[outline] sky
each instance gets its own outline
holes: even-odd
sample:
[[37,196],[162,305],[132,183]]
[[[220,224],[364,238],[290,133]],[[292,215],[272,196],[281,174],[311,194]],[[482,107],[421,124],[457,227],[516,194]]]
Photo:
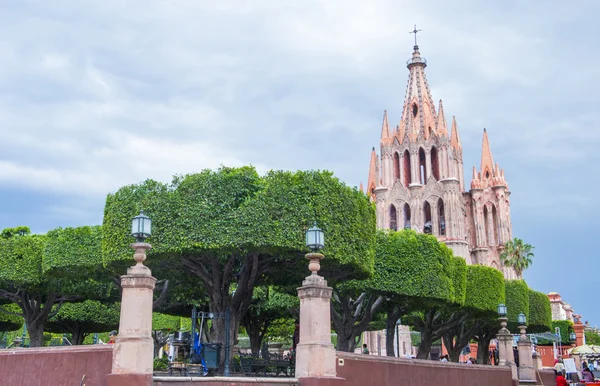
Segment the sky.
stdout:
[[600,325],[600,311],[594,299],[600,282],[593,223],[600,214],[597,204],[600,133],[599,93],[600,35],[597,20],[599,1],[514,0],[488,1],[302,0],[207,1],[203,0],[55,0],[8,0],[0,2],[0,229],[26,224],[39,234],[58,227],[101,224],[106,194],[126,185],[151,178],[166,182],[174,175],[227,166],[254,165],[261,173],[271,169],[328,169],[352,187],[366,182],[371,146],[378,146],[384,108],[392,125],[399,123],[408,74],[405,63],[412,53],[413,37],[409,32],[416,23],[421,55],[428,60],[427,75],[434,101],[443,100],[446,117],[456,116],[463,147],[466,185],[470,180],[472,166],[480,164],[482,132],[487,127],[494,160],[503,168],[510,188],[513,235],[535,246],[534,264],[523,275],[532,289],[558,292],[592,325]]

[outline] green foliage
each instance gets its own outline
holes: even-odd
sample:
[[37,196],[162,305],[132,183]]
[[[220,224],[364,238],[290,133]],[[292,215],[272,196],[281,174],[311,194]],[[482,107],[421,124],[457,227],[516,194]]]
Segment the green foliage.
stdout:
[[170,260],[182,256],[210,255],[221,260],[233,251],[255,251],[264,256],[277,256],[279,262],[287,261],[299,265],[298,252],[305,250],[303,231],[316,220],[325,233],[327,240],[324,252],[327,257],[323,264],[324,272],[366,277],[372,273],[375,224],[374,208],[363,193],[346,186],[328,172],[310,171],[288,172],[274,171],[261,178],[252,167],[230,168],[223,167],[216,171],[206,170],[200,173],[176,178],[168,185],[149,180],[137,185],[125,186],[107,197],[103,227],[102,245],[104,262],[131,261],[131,252],[128,247],[132,240],[128,237],[131,220],[142,209],[153,221],[152,250],[148,255],[150,264],[160,258]]
[[542,292],[535,291],[530,289],[529,292],[529,306],[528,327],[527,331],[531,333],[539,333],[551,331],[552,325],[552,318],[551,305],[547,295]]
[[[574,331],[573,326],[573,322],[569,320],[551,320],[551,326],[550,333],[555,334],[557,326],[560,330],[560,340],[562,345],[570,345],[570,333]],[[539,345],[552,345],[554,341],[543,339],[539,339],[538,342]]]
[[180,317],[153,312],[152,317],[152,331],[178,331],[180,328]]
[[522,313],[528,316],[529,314],[529,288],[524,280],[506,280],[505,285],[505,296],[507,309],[508,327],[509,330],[516,331],[518,326],[517,320],[518,314]]
[[56,270],[55,273],[73,274],[76,267],[81,272],[90,272],[90,267],[99,267],[102,262],[102,252],[101,248],[102,230],[101,226],[83,226],[75,228],[57,228],[47,233],[47,244],[44,252],[43,267],[44,273],[51,269]]
[[[466,301],[467,289],[467,267],[466,262],[463,258],[456,256],[452,256],[451,261],[451,273],[453,292],[453,298],[452,303],[459,305],[463,305]],[[447,253],[452,253],[450,249],[444,244],[440,243],[448,252]]]
[[9,282],[18,285],[35,285],[41,283],[42,278],[41,264],[47,237],[38,235],[26,236],[4,238],[0,238],[0,281]]
[[163,371],[168,369],[169,364],[169,360],[167,355],[165,355],[161,358],[155,358],[153,367],[154,371]]
[[465,306],[470,308],[475,311],[484,313],[488,315],[496,315],[498,305],[505,302],[505,282],[503,274],[497,269],[480,265],[469,265],[467,268],[467,279],[466,284],[467,288]]
[[[6,313],[0,311],[0,332],[12,331],[16,330],[23,326],[24,321],[22,317]],[[21,311],[18,305],[14,304],[8,304],[0,306],[5,310],[9,312],[20,313]]]
[[584,333],[587,346],[588,345],[593,345],[600,346],[600,336],[598,332],[592,331],[585,331]]
[[17,226],[19,227],[11,228],[4,228],[0,234],[0,238],[8,239],[9,238],[16,236],[25,236],[30,234],[31,232],[29,227],[25,226]]
[[97,301],[87,300],[80,303],[64,303],[57,314],[46,323],[45,330],[50,332],[59,333],[72,333],[74,329],[78,329],[87,333],[105,332],[113,330],[118,327],[120,316],[120,303],[115,303],[107,305]]
[[355,282],[355,285],[391,295],[399,295],[409,298],[418,298],[422,300],[450,301],[454,300],[453,276],[455,272],[452,253],[443,243],[439,243],[434,236],[417,233],[411,230],[393,231],[381,230],[377,232],[376,245],[375,274],[372,279],[364,282]]

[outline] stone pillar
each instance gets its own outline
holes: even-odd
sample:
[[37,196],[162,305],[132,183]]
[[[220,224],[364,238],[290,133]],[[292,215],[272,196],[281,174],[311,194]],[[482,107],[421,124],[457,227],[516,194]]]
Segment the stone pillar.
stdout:
[[574,323],[573,327],[576,337],[576,342],[575,340],[576,347],[581,346],[585,344],[584,332],[585,326],[581,321],[581,316],[579,315],[573,315],[574,319]]
[[153,292],[156,280],[151,274],[150,269],[142,264],[146,257],[146,251],[150,249],[152,245],[145,243],[135,243],[130,246],[135,250],[134,258],[137,264],[127,270],[127,274],[121,277],[122,294],[119,333],[114,344],[112,372],[107,378],[106,386],[151,386],[153,382],[153,351],[154,343],[151,335],[152,329],[152,318]]
[[330,301],[332,293],[332,288],[328,287],[325,279],[317,274],[320,268],[320,261],[324,256],[318,253],[309,253],[305,257],[310,260],[309,269],[312,273],[310,276],[306,277],[298,291],[298,295],[300,299],[300,333],[296,359],[295,376],[300,379],[305,378],[312,378],[311,385],[315,385],[320,383],[329,385],[335,380],[343,380],[336,377],[336,354],[331,339]]
[[511,332],[506,328],[507,322],[507,318],[503,317],[504,318],[500,318],[502,328],[500,330],[497,335],[498,345],[499,362],[499,366],[508,366],[511,368],[512,376],[513,380],[518,380],[517,371],[516,365],[514,360],[513,345],[513,338]]
[[526,326],[519,326],[520,331],[521,335],[517,343],[518,347],[519,359],[519,367],[518,372],[520,381],[536,381],[536,376],[535,369],[533,364],[532,351],[532,344],[530,340],[526,334]]

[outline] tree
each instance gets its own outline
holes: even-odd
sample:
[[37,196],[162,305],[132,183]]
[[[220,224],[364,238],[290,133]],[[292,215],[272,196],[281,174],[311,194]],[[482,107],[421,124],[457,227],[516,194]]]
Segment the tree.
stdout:
[[529,317],[529,288],[524,280],[505,280],[505,295],[507,310],[507,328],[515,333],[518,333],[518,316],[521,312],[527,317]]
[[252,301],[247,311],[241,319],[241,323],[244,327],[248,335],[253,356],[258,357],[260,353],[262,342],[273,322],[279,319],[298,317],[299,301],[298,297],[279,292],[269,286],[255,288]]
[[[230,344],[236,339],[241,318],[251,304],[254,288],[260,284],[300,282],[300,274],[307,272],[306,263],[302,256],[306,249],[304,242],[304,230],[316,220],[325,233],[328,241],[323,252],[327,257],[322,265],[322,274],[330,280],[367,277],[372,273],[375,226],[375,210],[365,195],[346,186],[327,172],[270,172],[261,178],[252,167],[232,168],[223,167],[216,171],[206,170],[200,173],[176,178],[168,185],[152,181],[124,187],[107,197],[103,227],[103,257],[106,264],[116,264],[131,260],[131,254],[127,247],[130,241],[127,237],[131,219],[142,209],[153,219],[153,236],[148,240],[154,247],[148,254],[148,262],[152,269],[154,262],[165,261],[179,264],[199,278],[203,284],[208,298],[210,311],[220,313],[229,312],[231,321]],[[211,340],[225,344],[225,318],[216,318],[212,323]]]
[[591,345],[600,346],[600,336],[598,332],[596,331],[584,331],[585,339],[587,345]]
[[13,313],[11,314],[0,312],[0,332],[14,331],[22,327],[24,322],[23,318],[17,315],[20,309],[19,309],[18,305],[14,304],[6,304],[2,306],[4,309],[8,310]]
[[[18,305],[20,310],[16,312],[0,306],[0,311],[12,315],[20,316],[24,318],[30,338],[30,346],[39,347],[43,342],[43,334],[47,321],[56,315],[65,302],[80,301],[87,297],[91,298],[107,296],[111,291],[112,285],[98,281],[92,266],[100,267],[100,228],[87,227],[62,229],[57,229],[45,235],[31,235],[21,227],[2,233],[6,236],[0,237],[0,297]],[[80,268],[83,263],[88,264],[86,269]],[[61,267],[55,270],[56,265]]]
[[500,256],[502,263],[507,267],[513,268],[519,278],[522,276],[522,272],[530,266],[534,257],[533,251],[534,247],[532,245],[525,243],[520,238],[515,238],[508,241],[504,244],[504,249]]
[[387,334],[387,345],[388,355],[393,355],[394,351],[393,346],[396,321],[411,310],[420,310],[427,301],[433,304],[440,301],[449,301],[454,299],[454,287],[452,283],[454,272],[452,252],[433,236],[417,233],[411,230],[395,231],[382,230],[377,232],[375,251],[375,269],[373,277],[367,280],[350,281],[336,285],[332,299],[332,317],[334,328],[338,336],[337,349],[341,351],[352,351],[358,343],[362,333],[367,330],[380,310],[385,312],[385,323]]
[[552,328],[552,319],[551,304],[548,297],[545,293],[529,289],[529,313],[527,322],[528,326],[527,331],[529,333],[539,333],[550,332]]
[[97,333],[106,332],[118,329],[120,314],[120,303],[104,304],[98,301],[87,300],[79,303],[67,303],[62,306],[58,313],[47,322],[45,326],[45,331],[55,333],[68,333],[72,334],[72,345],[81,345],[86,337],[92,333]]

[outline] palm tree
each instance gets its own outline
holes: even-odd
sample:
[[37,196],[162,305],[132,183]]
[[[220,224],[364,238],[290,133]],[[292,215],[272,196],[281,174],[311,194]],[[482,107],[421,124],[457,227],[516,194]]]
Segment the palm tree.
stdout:
[[521,277],[523,271],[529,267],[532,263],[532,260],[534,256],[533,251],[534,247],[532,245],[525,243],[520,239],[515,237],[514,239],[506,242],[504,249],[500,256],[501,261],[506,267],[510,267],[514,269],[518,277]]

